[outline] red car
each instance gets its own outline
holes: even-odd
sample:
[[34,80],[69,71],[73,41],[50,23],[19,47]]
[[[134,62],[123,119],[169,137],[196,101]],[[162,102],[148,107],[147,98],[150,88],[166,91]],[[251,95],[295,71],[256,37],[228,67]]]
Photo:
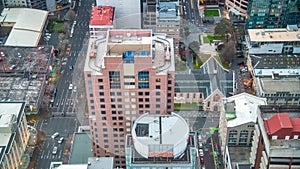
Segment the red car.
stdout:
[[204,161],[204,157],[200,157],[200,163],[202,163],[203,165]]

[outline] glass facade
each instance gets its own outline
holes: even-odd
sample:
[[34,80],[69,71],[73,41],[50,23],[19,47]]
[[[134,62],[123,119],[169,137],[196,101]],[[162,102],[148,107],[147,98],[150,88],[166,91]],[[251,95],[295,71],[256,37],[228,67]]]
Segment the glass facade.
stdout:
[[300,20],[300,11],[299,13],[300,5],[300,0],[251,0],[253,1],[249,1],[249,6],[248,11],[249,15],[249,19],[247,24],[247,28],[251,29],[264,28],[284,28],[288,25],[298,24]]

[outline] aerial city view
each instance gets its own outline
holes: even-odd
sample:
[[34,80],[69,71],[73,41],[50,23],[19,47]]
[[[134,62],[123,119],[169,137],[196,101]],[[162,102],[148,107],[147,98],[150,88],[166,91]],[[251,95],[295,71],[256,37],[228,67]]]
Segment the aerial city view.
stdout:
[[0,0],[0,169],[300,169],[300,0]]

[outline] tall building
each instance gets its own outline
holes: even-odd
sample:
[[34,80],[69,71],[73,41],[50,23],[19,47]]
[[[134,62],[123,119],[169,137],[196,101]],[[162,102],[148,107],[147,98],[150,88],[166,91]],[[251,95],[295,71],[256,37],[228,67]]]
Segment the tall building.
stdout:
[[152,29],[154,32],[159,33],[163,33],[167,34],[167,37],[174,38],[174,42],[175,52],[177,54],[179,54],[179,43],[182,39],[181,34],[181,30],[182,20],[180,14],[181,16],[181,8],[180,4],[178,0],[169,0],[171,1],[163,0],[154,1],[152,0],[147,0],[145,4],[144,2],[143,9],[143,28],[148,29]]
[[167,38],[165,34],[152,34],[152,30],[109,30],[101,36],[97,38],[90,39],[84,70],[85,83],[87,96],[91,130],[91,134],[93,142],[93,156],[114,156],[116,166],[125,167],[125,140],[126,134],[130,134],[133,121],[142,114],[146,113],[155,114],[168,114],[173,111],[174,85],[174,74],[175,70],[174,59],[173,39]]
[[111,6],[115,7],[115,10],[116,28],[121,29],[139,29],[142,27],[141,18],[141,1],[139,0],[119,1],[121,0],[96,0],[96,5],[100,7],[101,6],[105,5],[106,6]]
[[300,106],[261,106],[257,122],[255,126],[255,130],[253,138],[252,146],[251,150],[250,161],[253,165],[252,167],[255,169],[273,169],[278,168],[282,169],[289,168],[300,168],[300,142],[299,138],[300,132]]
[[234,15],[239,17],[242,20],[246,19],[247,17],[248,19],[248,2],[251,0],[225,0],[225,4],[227,8],[228,12],[234,14]]
[[29,132],[27,128],[27,123],[24,111],[25,106],[25,102],[0,102],[0,159],[0,169],[16,169],[20,168],[20,164],[22,155],[23,155],[29,139]]
[[139,117],[135,122],[133,126],[131,135],[127,135],[126,142],[126,169],[160,168],[177,168],[194,169],[199,168],[199,160],[197,156],[196,140],[195,133],[190,133],[188,124],[183,118],[173,112],[171,115],[153,115],[145,114]]
[[298,24],[300,23],[300,0],[252,0],[248,2],[248,11],[249,19],[247,23],[247,28],[251,29],[260,28],[285,28],[287,25]]

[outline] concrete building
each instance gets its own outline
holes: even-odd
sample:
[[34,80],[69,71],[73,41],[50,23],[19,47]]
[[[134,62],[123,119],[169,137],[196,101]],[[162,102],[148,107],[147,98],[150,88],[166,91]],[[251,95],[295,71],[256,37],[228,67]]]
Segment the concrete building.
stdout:
[[228,11],[229,12],[233,14],[238,17],[240,18],[238,19],[244,20],[248,18],[249,18],[248,11],[249,0],[225,0],[225,4]]
[[258,96],[267,98],[268,104],[276,104],[285,105],[283,104],[292,105],[300,105],[300,83],[299,79],[300,67],[300,55],[248,55],[248,69],[251,73],[253,78],[253,84],[255,89]]
[[252,167],[255,169],[263,168],[261,169],[273,169],[278,168],[282,169],[295,168],[300,168],[300,162],[299,164],[300,154],[300,142],[299,138],[300,132],[300,106],[261,106],[259,110],[260,110],[257,123],[255,126],[255,130],[253,138],[250,161],[253,165]]
[[145,4],[144,2],[143,9],[143,28],[146,29],[152,29],[154,32],[159,33],[163,33],[167,34],[167,37],[174,38],[175,53],[178,54],[179,52],[179,43],[182,39],[181,34],[181,27],[182,23],[181,14],[181,7],[179,1],[180,0],[174,1],[170,1],[158,0],[160,1],[147,0]]
[[282,1],[274,0],[252,0],[248,1],[248,9],[249,19],[247,22],[246,26],[248,29],[267,28],[284,28],[288,25],[290,25],[299,24],[300,20],[300,1],[298,0],[280,0]]
[[[221,146],[221,151],[223,154],[224,160],[226,165],[231,165],[231,162],[233,162],[233,156],[233,149],[230,154],[229,151],[231,147],[250,147],[252,142],[252,137],[255,129],[254,126],[255,126],[258,114],[259,105],[266,105],[267,103],[265,98],[257,97],[247,93],[240,93],[242,94],[235,95],[227,98],[223,100],[223,103],[220,114],[219,129],[220,138]],[[236,160],[234,160],[235,164],[239,162]],[[250,152],[248,152],[249,157]],[[245,161],[238,161],[243,162]]]
[[25,102],[0,102],[0,159],[0,168],[7,169],[16,169],[20,168],[21,157],[23,154],[27,145],[29,137],[29,133],[27,127],[27,123],[24,111],[25,106]]
[[196,138],[195,133],[190,133],[188,125],[184,119],[178,115],[174,113],[170,115],[153,115],[145,114],[139,117],[135,122],[132,129],[131,135],[128,134],[126,140],[126,168],[129,169],[156,168],[179,168],[194,169],[199,168],[198,163],[199,159],[197,157]]
[[100,169],[98,168],[105,169],[113,169],[113,158],[111,157],[99,157],[101,158],[95,157],[90,157],[87,159],[87,163],[77,164],[62,164],[62,162],[51,162],[49,169]]
[[122,1],[118,0],[96,0],[96,6],[110,6],[115,7],[115,14],[116,28],[119,29],[138,29],[142,28],[141,17],[141,1],[139,0]]
[[30,8],[44,10],[54,11],[56,8],[56,0],[46,0],[40,1],[42,0],[26,0],[22,1],[8,0],[2,0],[2,3],[5,8]]
[[168,114],[173,112],[174,96],[174,74],[175,70],[173,40],[167,37],[163,34],[152,34],[152,30],[137,30],[132,29],[128,30],[111,30],[96,39],[90,39],[84,70],[85,84],[88,103],[88,107],[93,145],[93,156],[115,156],[116,166],[125,166],[125,135],[131,133],[131,124],[136,118],[145,113],[156,114]]
[[287,28],[275,29],[248,29],[248,34],[246,37],[246,47],[248,51],[248,54],[299,54],[300,52],[300,29],[298,29],[297,25],[288,25]]
[[106,31],[115,27],[115,22],[114,18],[115,8],[111,6],[96,6],[92,7],[91,17],[89,26],[90,38],[96,38],[99,34],[99,32]]
[[51,65],[52,59],[51,55],[51,51],[52,47],[34,48],[27,48],[5,47],[0,47],[0,95],[1,101],[24,101],[26,105],[24,110],[26,114],[37,114],[39,109],[40,104],[43,100],[44,93],[46,84],[50,73],[52,69],[54,69]]
[[48,16],[48,12],[46,11],[36,9],[22,8],[4,8],[1,14],[0,19],[0,24],[3,31],[3,28],[9,29],[10,31],[8,36],[5,42],[1,43],[5,45],[3,46],[25,47],[37,47],[39,43],[42,36],[42,32],[44,28]]
[[223,68],[223,67],[213,56],[204,63],[199,70],[194,70],[189,74],[175,74],[175,94],[174,103],[203,103],[204,110],[219,111],[222,99],[223,98],[231,96],[233,93],[234,76],[233,72]]

